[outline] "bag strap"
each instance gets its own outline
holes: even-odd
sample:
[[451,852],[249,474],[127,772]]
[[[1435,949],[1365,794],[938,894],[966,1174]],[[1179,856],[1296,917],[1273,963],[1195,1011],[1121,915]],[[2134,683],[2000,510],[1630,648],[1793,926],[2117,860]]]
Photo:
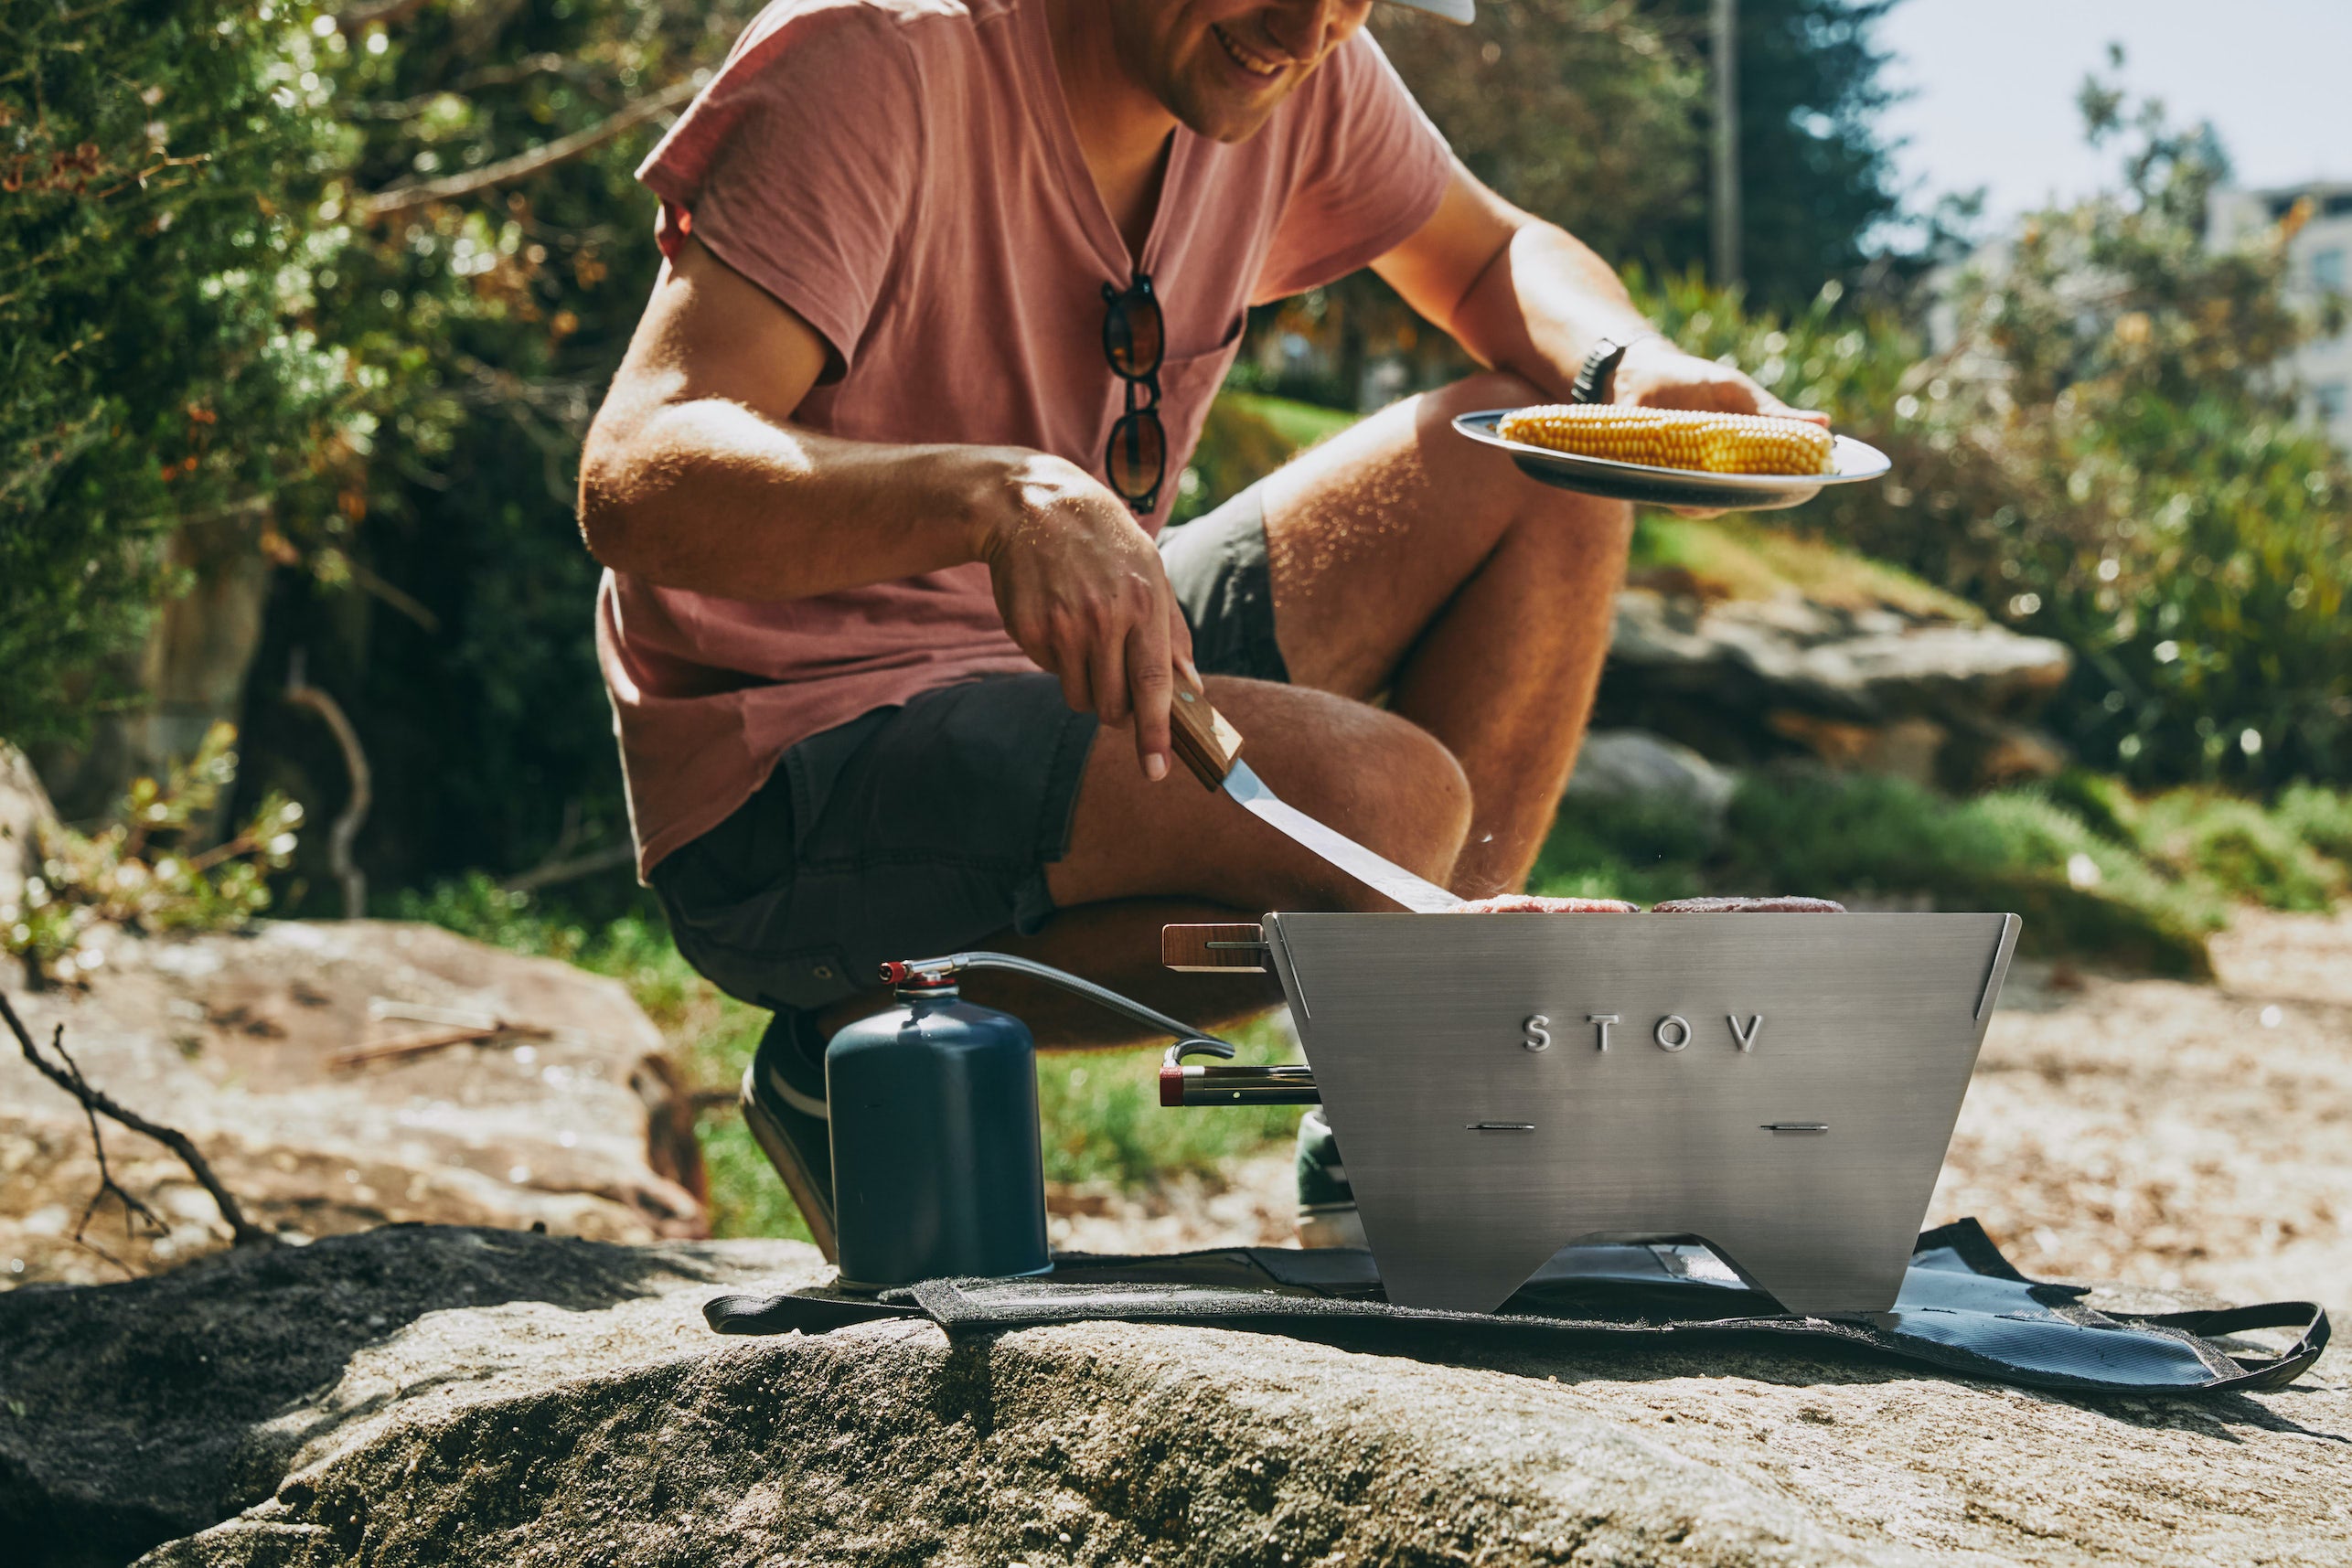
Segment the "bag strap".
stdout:
[[782,1334],[796,1331],[812,1335],[826,1333],[839,1328],[879,1320],[925,1317],[923,1309],[867,1299],[849,1299],[835,1296],[788,1294],[771,1296],[736,1294],[718,1296],[704,1304],[706,1323],[717,1333],[735,1335]]
[[2285,1301],[2227,1308],[2152,1315],[2117,1314],[2119,1320],[2179,1329],[2207,1340],[2254,1328],[2298,1328],[2298,1340],[2284,1351],[2272,1357],[2229,1355],[2243,1372],[2207,1385],[2208,1391],[2236,1390],[2264,1391],[2286,1387],[2319,1359],[2333,1333],[2325,1309],[2314,1302]]

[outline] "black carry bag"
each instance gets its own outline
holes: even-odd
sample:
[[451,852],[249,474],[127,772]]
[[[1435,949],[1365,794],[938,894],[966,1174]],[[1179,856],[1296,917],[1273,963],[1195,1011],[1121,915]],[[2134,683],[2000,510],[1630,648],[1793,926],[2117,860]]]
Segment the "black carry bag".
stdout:
[[[1185,1323],[1309,1338],[1382,1324],[1406,1333],[1387,1345],[1410,1354],[1413,1334],[1568,1341],[1628,1339],[1684,1345],[1726,1336],[1844,1346],[1972,1378],[2080,1393],[2202,1392],[2281,1389],[2313,1365],[2329,1341],[2329,1319],[2318,1306],[2302,1301],[2159,1315],[2098,1311],[2081,1304],[2088,1288],[2032,1281],[2010,1265],[1974,1220],[1962,1220],[1919,1236],[1897,1307],[1886,1312],[1808,1318],[1780,1312],[1698,1243],[1583,1245],[1564,1250],[1493,1315],[1398,1307],[1384,1300],[1370,1253],[1361,1249],[1234,1248],[1159,1256],[1059,1255],[1052,1274],[1021,1278],[932,1280],[867,1297],[825,1287],[775,1296],[726,1295],[705,1306],[709,1324],[721,1334],[821,1333],[850,1325],[893,1318],[927,1318],[956,1336],[1087,1320]],[[2285,1329],[2295,1337],[2285,1349],[2264,1350],[2234,1337]]]

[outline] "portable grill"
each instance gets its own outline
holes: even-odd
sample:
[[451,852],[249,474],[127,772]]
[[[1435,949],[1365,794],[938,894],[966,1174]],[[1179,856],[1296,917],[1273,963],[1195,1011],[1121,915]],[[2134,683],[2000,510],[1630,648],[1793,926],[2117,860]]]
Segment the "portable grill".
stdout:
[[1398,1306],[1491,1313],[1571,1243],[1700,1241],[1748,1284],[1796,1314],[1880,1312],[1893,1307],[2022,924],[2015,914],[1652,913],[1645,914],[1272,913],[1253,923],[1165,927],[1162,961],[1181,971],[1270,970],[1278,977],[1309,1061],[1304,1065],[1235,1065],[1232,1045],[1083,978],[1017,956],[975,952],[885,967],[893,983],[938,985],[970,968],[1024,972],[1175,1037],[1159,1076],[1164,1106],[1320,1104],[1333,1130],[1385,1296]]
[[1490,1312],[1570,1243],[1697,1237],[1750,1284],[1798,1314],[1883,1311],[1894,1304],[2021,926],[2015,914],[1470,915],[1274,913],[1256,925],[1168,927],[1162,957],[1179,970],[1270,969],[1279,979],[1309,1061],[1305,1068],[1195,1063],[1185,1057],[1230,1049],[1196,1038],[1171,1048],[1160,1079],[1163,1104],[1320,1103],[1342,1145],[1345,1168],[1388,1299],[1402,1305]]

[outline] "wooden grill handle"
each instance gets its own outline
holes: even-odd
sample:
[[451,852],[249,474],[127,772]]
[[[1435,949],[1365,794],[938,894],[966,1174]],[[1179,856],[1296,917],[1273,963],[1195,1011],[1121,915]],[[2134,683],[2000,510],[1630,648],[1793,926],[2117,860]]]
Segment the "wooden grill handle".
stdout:
[[1256,922],[1201,924],[1166,924],[1162,931],[1162,961],[1165,967],[1181,972],[1265,971],[1266,943],[1261,926]]

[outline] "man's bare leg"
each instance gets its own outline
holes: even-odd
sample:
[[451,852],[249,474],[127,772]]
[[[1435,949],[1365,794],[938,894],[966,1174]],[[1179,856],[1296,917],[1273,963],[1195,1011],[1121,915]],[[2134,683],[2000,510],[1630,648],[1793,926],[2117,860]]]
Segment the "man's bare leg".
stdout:
[[1369,419],[1292,463],[1267,483],[1267,513],[1278,639],[1294,682],[1363,700],[1387,691],[1392,710],[1431,733],[1460,763],[1472,789],[1473,822],[1448,884],[1470,898],[1521,889],[1555,815],[1591,712],[1632,527],[1630,506],[1561,491],[1528,479],[1499,453],[1461,438],[1449,426],[1459,413],[1541,400],[1536,389],[1508,376],[1487,374],[1405,401]]
[[[1267,911],[1310,909],[1393,910],[1393,906],[1183,772],[1152,784],[1137,769],[1131,750],[1098,742],[1082,780],[1070,851],[1046,871],[1059,912],[1034,939],[1000,932],[988,944],[1079,973],[1187,1021],[1215,1028],[1279,1003],[1272,976],[1175,976],[1160,965],[1160,926],[1179,922],[1253,921]],[[1391,713],[1329,693],[1231,677],[1210,677],[1209,697],[1243,733],[1255,767],[1291,801],[1416,872],[1440,880],[1458,856],[1470,817],[1470,795],[1458,765],[1432,738]],[[1067,993],[1010,976],[974,976],[967,994],[1022,1017],[1042,1045],[1121,1045],[1145,1034]],[[862,997],[841,1004],[819,1020],[827,1029],[874,1009]]]

